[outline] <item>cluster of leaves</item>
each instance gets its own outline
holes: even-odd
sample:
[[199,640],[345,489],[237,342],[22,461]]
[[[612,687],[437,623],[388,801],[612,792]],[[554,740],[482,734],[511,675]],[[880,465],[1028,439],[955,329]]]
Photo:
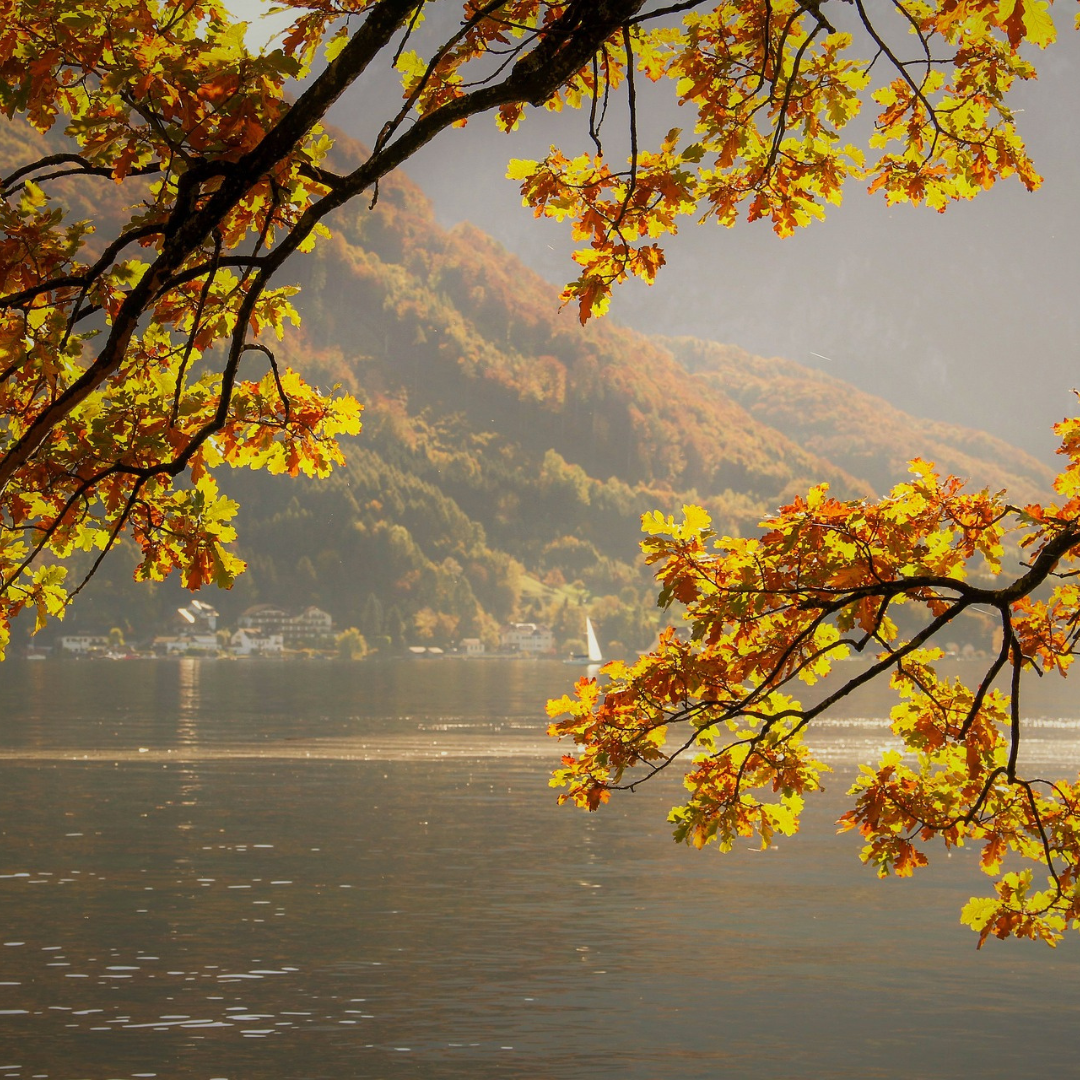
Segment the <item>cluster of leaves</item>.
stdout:
[[[282,151],[266,153],[266,132],[285,118],[284,83],[305,70],[287,51],[252,57],[243,46],[244,31],[217,0],[178,4],[120,0],[107,6],[54,0],[33,5],[9,4],[0,31],[0,108],[45,133],[58,124],[67,138],[53,141],[58,150],[18,164],[0,182],[0,653],[13,615],[33,603],[40,618],[60,613],[79,587],[66,585],[63,561],[76,551],[96,553],[94,565],[127,532],[142,550],[135,576],[158,581],[177,569],[188,588],[230,584],[244,565],[230,550],[236,504],[221,494],[209,471],[221,464],[324,476],[341,457],[335,438],[359,431],[359,404],[347,396],[328,396],[279,366],[268,347],[248,341],[264,333],[280,337],[287,321],[296,321],[289,288],[268,288],[278,237],[294,230],[322,188],[314,176],[330,141],[311,123]],[[60,195],[79,183],[115,212],[99,222],[73,221]],[[252,352],[270,362],[266,375],[242,379],[240,362]],[[96,224],[116,230],[99,237]]]
[[[682,522],[657,514],[646,515],[644,550],[661,583],[660,604],[681,608],[690,634],[664,633],[657,648],[630,665],[608,665],[606,687],[584,679],[574,694],[549,703],[552,735],[572,737],[579,751],[564,758],[552,784],[568,788],[559,798],[595,810],[617,789],[633,788],[686,757],[688,801],[671,812],[676,838],[700,847],[715,841],[726,851],[738,836],[772,837],[797,831],[804,794],[819,788],[822,767],[805,740],[813,720],[862,685],[889,672],[902,701],[892,710],[892,729],[902,748],[885,753],[877,768],[865,767],[849,793],[856,801],[840,822],[866,839],[861,858],[883,874],[907,875],[925,862],[929,842],[982,844],[981,868],[996,877],[994,897],[972,899],[962,919],[981,935],[1035,937],[1054,944],[1068,924],[1080,926],[1080,783],[1023,777],[1017,767],[1021,740],[1021,676],[1025,672],[1066,674],[1080,640],[1080,592],[1073,567],[1080,558],[1080,419],[1057,425],[1069,463],[1054,483],[1062,503],[1016,508],[990,492],[966,493],[956,478],[940,479],[927,462],[912,461],[913,478],[878,501],[840,502],[821,485],[763,522],[763,535],[743,539],[714,536],[707,513],[687,505]],[[1000,645],[973,687],[938,674],[933,639],[973,606],[992,610],[1000,626]],[[814,684],[854,652],[872,656],[808,707],[791,695],[797,683]],[[1001,586],[1003,541],[1011,535],[1027,556],[1022,572]],[[1032,867],[1003,869],[1008,855],[1041,866],[1048,876],[1045,888],[1035,887]],[[974,580],[973,569],[992,576],[988,585]],[[901,616],[918,631],[900,635]]]
[[[509,177],[521,181],[523,200],[538,215],[572,220],[575,239],[589,243],[574,255],[584,270],[562,296],[578,303],[582,320],[606,309],[612,284],[633,275],[651,283],[665,259],[656,239],[676,231],[679,217],[691,215],[733,226],[744,209],[747,220],[767,219],[783,237],[823,216],[826,204],[839,203],[844,182],[858,178],[893,202],[923,203],[942,211],[951,200],[969,199],[1001,178],[1016,175],[1031,190],[1040,182],[1017,131],[1005,96],[1016,81],[1034,78],[1036,69],[1020,53],[1024,43],[1044,47],[1054,41],[1055,27],[1043,0],[936,2],[892,2],[872,17],[860,0],[847,31],[830,22],[832,5],[804,0],[775,0],[769,3],[723,3],[704,11],[696,4],[674,5],[687,11],[681,27],[649,25],[644,16],[630,21],[619,36],[609,39],[563,100],[590,100],[595,150],[571,158],[555,147],[543,161],[512,161]],[[655,152],[638,150],[634,71],[652,83],[673,80],[678,103],[694,111],[691,135],[673,127]],[[612,90],[626,82],[630,115],[629,166],[613,166],[605,156],[598,129]],[[857,116],[868,94],[878,108],[868,150],[845,140],[844,128]],[[900,35],[915,42],[910,56],[891,42]]]

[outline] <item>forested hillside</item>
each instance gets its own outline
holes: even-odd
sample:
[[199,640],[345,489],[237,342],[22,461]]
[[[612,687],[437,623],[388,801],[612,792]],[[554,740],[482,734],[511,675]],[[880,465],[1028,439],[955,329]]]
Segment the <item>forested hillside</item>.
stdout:
[[869,482],[877,492],[889,488],[915,455],[935,462],[941,471],[970,478],[980,486],[1008,490],[1019,501],[1026,501],[1047,490],[1051,472],[1030,455],[985,432],[913,417],[884,401],[826,373],[787,360],[760,358],[736,347],[687,338],[666,339],[664,343],[685,368],[747,409],[756,420],[785,432],[806,448]]
[[[767,511],[811,483],[826,479],[842,498],[879,492],[904,475],[906,459],[918,453],[975,482],[1031,494],[1048,486],[1050,471],[1032,457],[985,434],[912,418],[844,383],[787,361],[765,360],[710,342],[653,340],[600,319],[582,329],[571,311],[558,312],[557,292],[471,224],[443,231],[423,193],[404,176],[382,184],[375,208],[352,204],[332,222],[334,236],[292,264],[302,322],[277,349],[279,359],[326,383],[340,383],[366,403],[365,428],[348,451],[348,466],[322,483],[234,471],[220,481],[241,503],[239,550],[250,566],[231,593],[211,597],[227,619],[255,601],[324,606],[340,627],[357,626],[373,644],[448,643],[469,635],[495,640],[498,624],[514,618],[547,620],[565,643],[581,636],[586,611],[600,624],[602,639],[630,648],[646,645],[656,626],[652,584],[636,559],[640,515],[647,509],[677,510],[687,500],[703,504],[723,530],[746,532]],[[175,591],[128,584],[131,560],[121,551],[77,603],[68,625],[127,622],[130,632],[145,632],[175,604]],[[363,148],[339,137],[337,167],[360,160]],[[9,130],[0,145],[5,157],[31,137]]]

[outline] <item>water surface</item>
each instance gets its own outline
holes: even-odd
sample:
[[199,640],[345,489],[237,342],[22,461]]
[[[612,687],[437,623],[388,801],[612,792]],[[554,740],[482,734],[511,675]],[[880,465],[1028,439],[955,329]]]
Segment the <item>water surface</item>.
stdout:
[[[803,835],[768,852],[697,853],[672,845],[664,820],[665,792],[645,790],[590,815],[557,806],[544,781],[559,751],[543,737],[542,699],[565,690],[575,672],[555,663],[450,662],[355,663],[106,662],[6,663],[0,706],[0,1077],[275,1079],[334,1077],[947,1077],[1075,1070],[1080,951],[1071,940],[1055,951],[1024,942],[992,942],[976,954],[974,934],[958,924],[959,907],[980,883],[968,853],[939,858],[915,881],[879,881],[854,858],[859,841],[832,828],[854,760],[885,744],[886,698],[869,692],[824,730],[819,744],[838,772],[808,815]],[[1080,763],[1080,712],[1060,682],[1032,697],[1030,758],[1065,773]]]

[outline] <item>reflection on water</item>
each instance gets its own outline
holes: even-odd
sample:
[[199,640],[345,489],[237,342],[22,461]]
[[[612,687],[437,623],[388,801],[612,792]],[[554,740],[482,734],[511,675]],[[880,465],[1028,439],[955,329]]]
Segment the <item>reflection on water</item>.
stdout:
[[[865,697],[821,730],[819,744],[838,770],[828,793],[811,807],[805,835],[770,852],[696,853],[671,845],[663,819],[664,791],[638,793],[591,816],[556,806],[544,782],[557,750],[543,738],[542,700],[567,684],[564,666],[526,663],[300,664],[180,662],[6,664],[0,708],[0,1077],[479,1077],[954,1077],[1075,1068],[1075,1015],[1080,996],[1079,949],[992,942],[979,954],[956,916],[978,877],[968,852],[937,860],[920,880],[878,882],[853,858],[859,842],[832,829],[853,760],[887,741],[880,720],[888,701]],[[1080,713],[1064,695],[1036,702],[1029,754],[1064,771],[1080,762]]]

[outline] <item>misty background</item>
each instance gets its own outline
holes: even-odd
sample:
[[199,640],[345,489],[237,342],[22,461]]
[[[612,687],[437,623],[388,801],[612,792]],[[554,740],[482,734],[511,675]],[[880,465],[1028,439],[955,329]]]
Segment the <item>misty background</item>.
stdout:
[[[610,317],[641,332],[701,337],[818,367],[919,416],[982,428],[1052,461],[1056,441],[1049,426],[1075,409],[1078,325],[1075,285],[1080,267],[1080,227],[1075,202],[1080,170],[1080,133],[1075,117],[1080,100],[1080,35],[1071,29],[1071,13],[1058,10],[1059,43],[1032,58],[1039,70],[1038,82],[1017,86],[1011,99],[1044,185],[1032,195],[1012,178],[968,203],[953,203],[945,214],[908,206],[890,207],[849,183],[843,206],[828,208],[828,218],[784,241],[764,221],[728,229],[686,221],[679,236],[662,240],[669,261],[652,288],[633,281],[616,289]],[[407,163],[406,171],[433,201],[441,225],[473,221],[551,282],[561,284],[576,276],[568,226],[536,219],[521,204],[517,184],[504,178],[510,157],[540,158],[552,142],[571,155],[587,148],[586,117],[571,110],[558,115],[530,109],[520,131],[506,137],[486,117],[443,134]],[[331,113],[332,123],[369,145],[401,100],[397,74],[380,67],[349,92]],[[644,88],[643,145],[674,124],[692,124],[672,103],[673,87],[666,79],[652,99]],[[263,0],[231,0],[230,6],[240,17],[254,21],[249,41],[261,41],[287,20],[260,18],[271,5]],[[434,40],[460,16],[456,0],[428,18],[427,40]],[[608,130],[611,147],[624,116],[614,106]]]

